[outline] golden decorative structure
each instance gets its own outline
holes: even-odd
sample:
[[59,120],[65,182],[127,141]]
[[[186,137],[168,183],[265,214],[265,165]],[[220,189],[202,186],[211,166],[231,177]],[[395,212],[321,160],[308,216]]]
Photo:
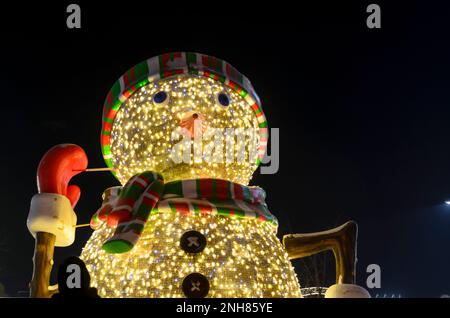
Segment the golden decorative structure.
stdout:
[[334,254],[336,262],[336,284],[355,284],[356,251],[357,229],[357,223],[350,221],[332,230],[320,232],[304,234],[291,234],[283,236],[283,244],[288,254],[290,259],[296,259],[306,257],[327,250],[332,250]]

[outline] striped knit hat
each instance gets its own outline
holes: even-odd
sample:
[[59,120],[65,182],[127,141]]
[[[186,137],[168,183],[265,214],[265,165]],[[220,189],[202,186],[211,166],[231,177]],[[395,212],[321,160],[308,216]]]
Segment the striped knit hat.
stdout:
[[108,167],[112,167],[112,158],[110,146],[110,136],[114,119],[122,104],[135,92],[140,88],[150,83],[160,79],[167,78],[181,74],[192,74],[207,77],[223,83],[235,91],[246,100],[258,119],[260,139],[260,143],[258,151],[258,165],[264,156],[268,139],[268,128],[266,119],[260,105],[260,101],[249,80],[232,66],[226,62],[217,58],[203,54],[187,52],[174,52],[160,55],[141,62],[130,69],[119,78],[113,85],[107,95],[103,109],[103,119],[101,135],[101,143],[103,156]]

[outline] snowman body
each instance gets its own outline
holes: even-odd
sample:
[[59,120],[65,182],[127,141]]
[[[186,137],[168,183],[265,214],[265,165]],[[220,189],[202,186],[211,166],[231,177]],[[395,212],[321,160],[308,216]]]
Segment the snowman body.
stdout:
[[[282,246],[270,225],[256,220],[240,220],[217,216],[182,216],[170,213],[157,213],[150,216],[141,238],[136,246],[127,254],[107,254],[100,246],[112,233],[112,229],[105,226],[95,231],[87,243],[81,256],[86,263],[91,274],[93,286],[97,287],[100,297],[187,297],[182,288],[184,279],[193,273],[199,273],[209,281],[207,297],[299,297],[299,287],[295,273]],[[199,231],[206,239],[206,246],[201,253],[188,253],[181,247],[181,238],[187,231]],[[206,286],[199,286],[202,290]]]
[[[267,139],[267,128],[257,98],[249,81],[223,60],[195,53],[173,53],[150,59],[136,66],[121,77],[116,92],[112,89],[106,101],[102,139],[103,152],[107,163],[123,185],[135,175],[144,171],[155,171],[163,176],[166,189],[178,185],[186,197],[174,197],[166,194],[151,211],[136,245],[128,253],[112,254],[102,249],[102,244],[114,234],[115,229],[103,223],[95,230],[83,249],[81,256],[90,271],[93,286],[97,287],[101,297],[300,297],[300,289],[296,275],[287,254],[276,235],[276,219],[268,210],[263,200],[252,206],[251,195],[260,196],[261,189],[247,186],[262,157]],[[242,193],[249,193],[251,198],[247,201],[237,195],[237,189]],[[198,210],[197,206],[209,206],[207,210]],[[211,184],[205,192],[204,184]],[[186,185],[193,185],[197,192]],[[183,209],[180,202],[189,207]]]

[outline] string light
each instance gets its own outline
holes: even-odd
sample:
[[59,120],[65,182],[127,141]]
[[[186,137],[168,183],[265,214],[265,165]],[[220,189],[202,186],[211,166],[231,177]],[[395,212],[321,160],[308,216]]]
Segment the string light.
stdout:
[[[127,254],[107,254],[100,246],[112,233],[112,229],[105,226],[95,231],[83,250],[81,256],[92,275],[92,285],[97,287],[100,297],[185,297],[181,289],[182,279],[192,272],[202,273],[209,280],[211,288],[207,297],[299,297],[300,289],[297,278],[287,255],[272,228],[269,224],[250,219],[240,220],[217,216],[184,216],[168,212],[152,214],[137,245]],[[188,230],[198,231],[206,237],[207,243],[205,250],[198,254],[190,254],[183,251],[180,246],[180,237]]]
[[[105,225],[94,231],[83,250],[81,255],[91,274],[93,286],[97,287],[100,297],[185,297],[182,290],[182,282],[187,275],[197,272],[203,274],[210,283],[209,297],[300,297],[300,288],[295,272],[283,247],[270,224],[253,219],[238,219],[214,215],[181,215],[177,213],[153,211],[136,246],[130,252],[123,254],[108,254],[102,248],[102,244],[113,235],[113,230]],[[256,163],[257,153],[252,150],[259,145],[258,120],[245,99],[224,84],[209,78],[192,75],[180,75],[151,83],[141,88],[125,101],[117,113],[111,132],[111,148],[113,167],[122,185],[136,173],[149,170],[161,173],[166,182],[206,177],[222,179],[247,185],[257,167]],[[214,149],[224,149],[219,160],[194,160],[195,140],[189,140],[189,144],[178,147],[179,139],[173,139],[172,132],[179,128],[180,122],[186,114],[200,114],[206,123],[206,131],[200,145],[202,154],[214,157]],[[198,231],[206,237],[207,243],[204,250],[197,254],[186,253],[180,246],[180,237],[188,230]],[[188,146],[192,148],[189,155],[190,161],[178,163],[173,160],[175,150],[178,157]],[[246,130],[254,131],[255,135],[248,135],[244,138],[238,133]]]
[[[181,75],[174,78],[164,79],[141,88],[122,105],[115,118],[111,133],[111,147],[113,166],[122,185],[136,173],[148,170],[157,171],[162,174],[166,182],[176,180],[206,177],[223,179],[243,184],[248,184],[256,167],[257,154],[254,150],[258,143],[258,123],[255,115],[244,98],[225,85],[212,79],[198,76]],[[186,147],[175,147],[181,140],[173,138],[172,132],[178,129],[184,115],[197,112],[202,115],[208,128],[199,146],[206,157],[217,149],[221,149],[219,161],[216,155],[213,160],[205,160],[177,163],[173,160],[174,155],[181,157]],[[153,97],[160,91],[166,92],[170,100],[169,105],[155,103]],[[229,97],[229,104],[226,108],[217,102],[217,94],[226,93]],[[196,146],[191,140],[191,159]],[[245,136],[244,130],[255,134]],[[176,154],[171,154],[175,149],[180,152]],[[237,133],[236,137],[230,131]]]

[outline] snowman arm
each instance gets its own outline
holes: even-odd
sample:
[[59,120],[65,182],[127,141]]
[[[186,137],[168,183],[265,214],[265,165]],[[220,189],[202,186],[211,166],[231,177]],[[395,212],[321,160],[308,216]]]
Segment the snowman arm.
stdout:
[[326,231],[304,234],[288,234],[283,237],[283,244],[288,254],[290,259],[296,259],[306,257],[327,250],[332,250],[334,254],[336,263],[336,284],[355,284],[355,279],[357,227],[357,223],[350,221],[336,228]]

